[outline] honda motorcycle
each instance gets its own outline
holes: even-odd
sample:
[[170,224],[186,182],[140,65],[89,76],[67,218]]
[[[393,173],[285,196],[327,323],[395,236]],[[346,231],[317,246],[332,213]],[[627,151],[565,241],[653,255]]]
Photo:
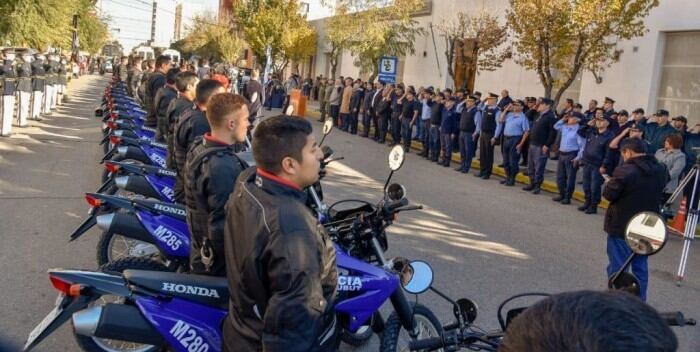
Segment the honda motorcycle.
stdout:
[[[176,351],[221,351],[221,325],[228,312],[229,295],[226,278],[127,269],[121,274],[116,273],[58,269],[51,269],[49,273],[50,280],[59,293],[56,306],[29,335],[24,350],[31,350],[70,318],[75,336],[81,348],[87,351],[121,351],[125,350],[154,351],[165,349]],[[369,212],[346,211],[343,218],[333,222],[333,236],[339,241],[336,245],[338,272],[338,297],[335,307],[339,324],[352,333],[370,321],[375,332],[383,332],[382,345],[385,352],[407,347],[397,346],[398,336],[405,329],[414,340],[442,336],[442,327],[432,312],[421,304],[410,304],[400,286],[421,290],[433,275],[425,270],[430,266],[399,258],[388,260],[384,258],[382,245],[376,235],[378,229],[386,228],[399,212],[421,208],[408,205],[404,188],[396,183],[385,188],[385,197]],[[365,255],[375,258],[381,266],[373,265],[349,255],[344,246],[351,248],[369,248],[372,252]],[[403,149],[398,146],[391,152],[390,163],[392,174],[403,164]],[[382,324],[378,310],[389,299],[394,310],[386,325]],[[104,268],[118,270],[114,262]]]

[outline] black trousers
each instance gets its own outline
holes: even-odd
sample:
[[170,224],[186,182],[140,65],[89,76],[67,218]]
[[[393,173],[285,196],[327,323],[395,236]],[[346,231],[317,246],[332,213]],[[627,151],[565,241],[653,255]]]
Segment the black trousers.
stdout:
[[494,147],[491,143],[491,139],[493,138],[493,133],[481,132],[479,147],[480,151],[480,162],[481,170],[480,174],[483,175],[490,176],[492,173],[494,158]]
[[401,127],[402,129],[401,121],[401,117],[399,113],[392,113],[391,120],[391,131],[392,133],[393,143],[398,144],[400,144],[401,140]]
[[386,114],[383,114],[379,116],[379,133],[378,137],[379,141],[383,143],[385,141],[388,128],[389,120],[390,116]]

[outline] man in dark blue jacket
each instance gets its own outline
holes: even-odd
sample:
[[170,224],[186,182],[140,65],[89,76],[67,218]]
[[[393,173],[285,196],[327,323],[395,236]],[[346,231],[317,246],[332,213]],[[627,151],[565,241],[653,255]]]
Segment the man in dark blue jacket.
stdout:
[[494,145],[496,144],[495,134],[498,124],[499,117],[501,112],[496,103],[498,95],[490,92],[487,100],[487,104],[481,114],[477,121],[477,132],[480,136],[481,139],[479,147],[480,153],[480,172],[474,176],[485,179],[489,179],[492,172],[493,164]]
[[650,118],[645,126],[644,135],[645,140],[649,143],[649,153],[653,155],[657,150],[663,148],[666,137],[671,134],[676,133],[676,130],[671,125],[668,120],[669,116],[669,111],[662,109],[660,109]]
[[522,189],[531,192],[538,195],[541,191],[541,185],[544,179],[544,172],[550,149],[555,142],[557,134],[554,129],[554,125],[557,120],[554,113],[551,108],[552,108],[554,101],[548,98],[542,98],[540,103],[537,107],[539,113],[532,124],[529,135],[528,168],[528,174],[530,178],[530,184]]
[[459,118],[454,108],[455,106],[455,98],[452,97],[446,101],[442,114],[440,129],[441,142],[443,154],[443,159],[440,164],[445,167],[449,167],[452,155],[452,142],[459,130]]
[[583,167],[583,186],[585,197],[585,202],[578,210],[583,211],[587,214],[595,214],[601,199],[601,189],[604,179],[613,168],[609,144],[614,137],[614,133],[609,130],[610,121],[604,115],[602,109],[596,110],[596,117],[579,130],[579,135],[587,140],[586,141],[581,160]]

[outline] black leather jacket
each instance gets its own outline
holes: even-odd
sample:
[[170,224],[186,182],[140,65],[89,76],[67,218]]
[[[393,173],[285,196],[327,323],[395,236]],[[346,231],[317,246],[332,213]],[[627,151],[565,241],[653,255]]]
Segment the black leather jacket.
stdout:
[[166,116],[168,117],[169,125],[168,135],[167,135],[166,139],[168,146],[168,156],[166,162],[167,167],[171,169],[176,169],[174,150],[174,131],[180,116],[186,111],[189,110],[195,109],[194,103],[182,97],[177,97],[171,101],[166,112]]
[[[207,134],[203,137],[198,137],[188,152],[184,175],[185,202],[187,211],[187,223],[191,233],[192,241],[190,256],[190,265],[193,272],[221,276],[225,276],[224,241],[225,205],[234,188],[235,182],[240,173],[248,166],[235,155],[237,146],[223,143]],[[201,249],[207,238],[207,251],[213,252],[213,257],[209,269],[201,260]]]
[[176,201],[180,203],[184,201],[183,175],[187,153],[195,138],[211,131],[204,112],[198,109],[192,110],[187,110],[181,115],[175,128],[173,145],[174,149],[175,169],[178,173],[174,190]]
[[233,193],[226,206],[225,245],[227,275],[231,292],[230,313],[224,328],[224,343],[228,351],[332,351],[336,350],[334,333],[336,325],[333,304],[337,282],[335,247],[306,204],[306,193],[253,168],[249,168],[240,175]]

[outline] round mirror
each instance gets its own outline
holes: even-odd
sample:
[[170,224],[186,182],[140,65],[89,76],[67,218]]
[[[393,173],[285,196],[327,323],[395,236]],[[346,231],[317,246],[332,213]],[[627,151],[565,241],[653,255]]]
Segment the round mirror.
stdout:
[[658,214],[651,212],[643,212],[635,215],[629,222],[626,228],[625,235],[625,240],[635,254],[647,256],[657,253],[664,245],[667,239],[667,232],[665,224],[663,220]]
[[292,115],[294,111],[294,106],[290,104],[290,106],[289,104],[285,110],[284,114],[290,116],[288,115]]
[[641,291],[640,287],[640,283],[638,279],[632,274],[628,272],[621,272],[613,281],[613,277],[611,277],[608,283],[608,288],[611,290],[615,290],[624,291],[630,293],[634,295],[639,296]]
[[405,160],[405,154],[404,150],[402,146],[396,145],[391,151],[389,155],[389,166],[392,171],[396,171],[401,168]]
[[404,198],[406,194],[406,190],[405,189],[402,185],[397,183],[393,183],[387,187],[386,194],[387,198],[392,201],[396,201],[400,200]]
[[454,308],[454,313],[456,318],[459,314],[465,322],[471,323],[474,322],[477,316],[478,312],[478,308],[475,302],[469,299],[465,298],[461,298],[456,301],[456,305]]
[[402,282],[405,290],[410,293],[415,294],[419,294],[424,292],[432,285],[433,277],[433,271],[429,264],[423,261],[413,261],[404,269],[411,272],[410,278],[406,282]]
[[324,135],[326,135],[330,133],[333,127],[333,122],[331,119],[327,119],[324,123],[322,132],[323,132]]

